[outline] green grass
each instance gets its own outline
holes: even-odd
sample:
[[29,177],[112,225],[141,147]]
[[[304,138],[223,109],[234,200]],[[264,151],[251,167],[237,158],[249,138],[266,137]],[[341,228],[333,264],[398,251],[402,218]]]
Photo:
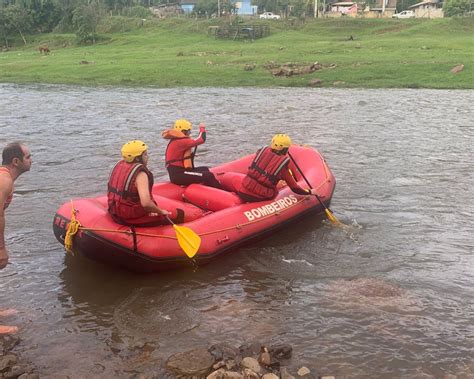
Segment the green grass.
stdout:
[[[20,45],[0,54],[0,82],[19,83],[50,83],[65,84],[176,87],[185,86],[195,87],[210,86],[228,87],[241,86],[272,87],[278,86],[307,87],[309,81],[316,78],[323,79],[323,87],[332,87],[336,81],[339,87],[474,89],[474,18],[451,18],[432,20],[353,19],[320,19],[294,25],[288,23],[253,20],[252,23],[270,24],[272,34],[268,37],[254,41],[238,40],[217,40],[207,34],[208,26],[216,24],[216,20],[210,21],[176,18],[164,20],[150,20],[142,27],[138,27],[133,19],[108,20],[102,26],[99,44],[84,46],[78,45],[74,35],[50,34],[31,36],[27,46]],[[324,69],[305,75],[297,75],[287,78],[275,77],[263,66],[271,61],[281,64],[290,62],[306,65],[316,62],[323,64]],[[41,44],[48,45],[53,52],[47,56],[41,56],[36,48]],[[453,75],[449,70],[459,64],[465,64],[464,71]],[[256,64],[253,71],[244,71],[245,64]],[[334,63],[335,68],[325,68]],[[347,40],[352,35],[355,41]],[[83,60],[90,64],[79,64]]]

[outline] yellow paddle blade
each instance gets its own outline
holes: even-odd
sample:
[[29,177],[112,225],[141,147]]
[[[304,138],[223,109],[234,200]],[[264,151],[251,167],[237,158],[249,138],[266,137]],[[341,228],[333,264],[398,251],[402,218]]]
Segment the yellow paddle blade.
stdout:
[[328,219],[329,219],[331,223],[338,226],[342,226],[343,225],[335,216],[327,207],[325,210],[325,214],[326,213]]
[[187,227],[180,226],[173,224],[173,228],[175,229],[178,243],[182,249],[190,259],[196,254],[199,249],[201,242],[201,238],[194,231]]

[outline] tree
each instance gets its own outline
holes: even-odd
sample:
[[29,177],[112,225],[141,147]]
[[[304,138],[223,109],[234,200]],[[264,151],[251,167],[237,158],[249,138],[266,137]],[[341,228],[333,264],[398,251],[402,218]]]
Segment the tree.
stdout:
[[461,16],[468,12],[470,9],[471,4],[471,0],[445,0],[443,4],[443,8],[444,16],[448,17],[460,15]]
[[95,43],[96,35],[96,29],[98,24],[100,20],[100,16],[99,7],[94,4],[89,5],[84,5],[80,6],[73,11],[72,22],[74,30],[77,36],[83,41],[92,41],[92,43]]
[[6,45],[8,48],[8,38],[12,36],[13,34],[18,33],[21,37],[25,45],[28,44],[24,35],[31,30],[32,20],[30,15],[27,10],[19,6],[15,5],[9,5],[4,8],[0,9],[0,22],[1,20],[0,32],[2,35]]

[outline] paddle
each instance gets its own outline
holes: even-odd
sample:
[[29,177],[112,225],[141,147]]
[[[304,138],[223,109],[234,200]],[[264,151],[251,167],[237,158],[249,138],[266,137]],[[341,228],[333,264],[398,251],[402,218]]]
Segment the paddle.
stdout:
[[190,259],[196,254],[199,249],[201,242],[201,238],[192,230],[190,228],[176,225],[168,216],[166,216],[167,220],[172,224],[175,231],[178,243],[182,249]]
[[[325,205],[317,194],[313,194],[317,199],[322,206],[324,207],[327,218],[329,219],[331,223],[337,226],[341,226],[343,225],[335,216],[328,207],[325,206]],[[298,170],[309,187],[311,189],[313,189],[307,178],[305,176],[301,169],[296,162],[289,152],[288,151],[288,155],[295,166]]]

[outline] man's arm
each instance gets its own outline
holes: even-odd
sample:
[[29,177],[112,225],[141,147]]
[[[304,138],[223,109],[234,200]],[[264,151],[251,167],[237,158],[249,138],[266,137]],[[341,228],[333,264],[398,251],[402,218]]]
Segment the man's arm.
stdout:
[[149,183],[147,174],[144,172],[140,172],[137,176],[136,180],[136,184],[137,188],[139,194],[140,202],[144,209],[149,213],[155,213],[163,215],[168,215],[169,213],[168,211],[160,209],[151,198],[149,188]]
[[4,230],[5,232],[5,213],[4,209],[7,199],[11,193],[13,188],[13,183],[10,177],[8,177],[5,175],[0,175],[0,270],[7,266],[8,260],[8,252],[5,245]]
[[[283,170],[283,172],[281,176],[283,180],[287,183],[291,190],[296,193],[302,195],[317,195],[317,191],[314,189],[310,188],[304,189],[299,186],[296,181],[290,169],[288,168]],[[319,196],[322,198],[325,196]]]

